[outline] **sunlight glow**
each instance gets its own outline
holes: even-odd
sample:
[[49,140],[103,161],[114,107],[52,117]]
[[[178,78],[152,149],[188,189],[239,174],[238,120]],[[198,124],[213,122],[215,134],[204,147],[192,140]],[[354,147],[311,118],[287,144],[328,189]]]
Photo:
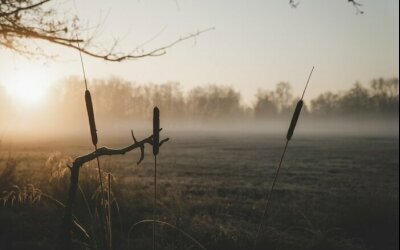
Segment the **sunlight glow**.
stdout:
[[46,78],[44,72],[40,72],[39,70],[24,70],[23,72],[19,72],[11,77],[5,82],[5,86],[8,96],[17,104],[25,106],[36,106],[42,103],[46,96],[49,82]]

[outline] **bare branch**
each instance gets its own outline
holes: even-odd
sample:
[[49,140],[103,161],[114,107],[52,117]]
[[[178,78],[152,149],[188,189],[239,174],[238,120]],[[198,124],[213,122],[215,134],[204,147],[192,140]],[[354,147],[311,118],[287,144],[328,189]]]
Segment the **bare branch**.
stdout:
[[162,144],[170,140],[168,139],[170,138],[167,138],[162,140],[159,142],[159,146],[160,148]]
[[44,0],[35,4],[30,5],[23,7],[18,7],[14,10],[9,12],[0,13],[0,18],[3,17],[7,16],[12,15],[18,14],[18,12],[26,10],[33,9],[50,1],[51,0]]
[[359,8],[363,5],[358,2],[354,0],[348,0],[348,2],[352,4],[356,10],[356,14],[364,14],[364,12]]
[[[141,151],[141,155],[137,163],[139,165],[142,161],[144,158],[144,146],[143,144],[140,148]],[[132,140],[133,138],[134,143],[138,143],[138,142],[135,137],[133,133],[133,130],[131,130]]]
[[[138,164],[140,164],[144,157],[144,148],[146,143],[150,145],[153,145],[153,135],[150,136],[140,141],[137,141],[133,135],[132,131],[132,135],[134,139],[134,143],[126,147],[118,149],[114,149],[105,147],[98,148],[98,149],[88,154],[79,157],[74,160],[73,164],[73,168],[76,167],[80,167],[85,163],[95,159],[98,157],[102,156],[111,155],[124,155],[124,154],[133,150],[137,148],[141,148],[141,156],[139,162],[138,160]],[[159,145],[161,146],[165,142],[169,141],[169,138],[165,138],[167,139],[162,140]],[[161,128],[160,131],[162,130]]]
[[133,130],[131,130],[131,135],[134,142],[137,143],[137,141],[134,135]]
[[162,56],[162,55],[166,54],[167,49],[168,49],[183,41],[198,37],[200,34],[216,29],[213,27],[211,28],[205,29],[197,32],[178,39],[171,43],[165,46],[144,53],[138,54],[130,54],[121,56],[117,53],[113,53],[111,50],[109,53],[103,55],[94,53],[90,51],[83,48],[80,48],[74,44],[61,42],[54,42],[68,47],[70,47],[79,50],[83,53],[98,58],[103,59],[107,61],[120,62],[126,60],[132,60],[148,57]]

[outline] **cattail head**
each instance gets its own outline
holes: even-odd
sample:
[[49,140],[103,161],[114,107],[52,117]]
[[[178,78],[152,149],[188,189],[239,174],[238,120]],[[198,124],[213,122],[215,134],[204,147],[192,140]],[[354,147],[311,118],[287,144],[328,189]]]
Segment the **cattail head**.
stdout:
[[98,140],[97,136],[97,132],[94,115],[92,100],[89,90],[86,90],[85,93],[85,99],[88,117],[89,121],[91,136],[93,145],[97,145]]
[[287,140],[290,140],[292,138],[297,122],[300,115],[301,110],[303,105],[303,101],[301,100],[297,103],[295,111],[292,118],[289,129],[288,128],[287,137],[286,135]]
[[155,157],[158,154],[159,150],[159,137],[160,121],[159,116],[160,112],[158,108],[159,107],[154,107],[153,114],[153,153]]

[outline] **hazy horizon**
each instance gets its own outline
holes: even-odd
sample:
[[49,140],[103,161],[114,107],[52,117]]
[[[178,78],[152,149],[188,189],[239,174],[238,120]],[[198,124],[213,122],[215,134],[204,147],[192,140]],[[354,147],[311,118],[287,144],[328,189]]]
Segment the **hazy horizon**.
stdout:
[[[117,78],[91,80],[93,100],[97,126],[100,138],[113,141],[128,138],[131,129],[140,134],[151,134],[152,120],[152,107],[160,106],[162,126],[169,136],[198,135],[218,135],[222,136],[261,135],[285,136],[298,96],[288,83],[277,83],[274,89],[264,89],[256,93],[251,106],[241,103],[241,93],[230,87],[220,85],[198,86],[187,92],[183,91],[179,83],[147,84],[137,84]],[[399,137],[398,90],[398,79],[373,79],[369,84],[354,85],[346,91],[321,93],[319,97],[306,102],[296,133],[302,136]],[[41,100],[31,99],[14,99],[7,88],[0,88],[1,104],[0,113],[3,118],[0,122],[0,139],[3,143],[64,141],[66,143],[73,141],[84,144],[89,141],[88,127],[83,92],[84,88],[83,79],[77,76],[67,78],[51,88],[46,95],[36,96]]]

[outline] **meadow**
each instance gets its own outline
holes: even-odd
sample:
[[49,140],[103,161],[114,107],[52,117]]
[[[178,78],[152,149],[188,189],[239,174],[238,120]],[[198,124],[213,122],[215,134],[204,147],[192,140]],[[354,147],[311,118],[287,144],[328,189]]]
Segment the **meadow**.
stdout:
[[[272,200],[270,210],[258,242],[257,249],[398,249],[399,207],[399,138],[380,137],[309,136],[300,135],[295,137],[289,146]],[[160,149],[158,160],[158,192],[157,219],[170,223],[190,234],[208,249],[252,249],[265,202],[264,198],[270,187],[280,155],[285,143],[283,136],[260,134],[243,135],[237,134],[209,134],[193,135],[176,133],[167,135],[172,139]],[[126,155],[100,158],[103,170],[112,172],[112,191],[116,200],[112,211],[113,249],[151,249],[152,224],[141,224],[130,230],[131,226],[142,219],[152,219],[153,176],[153,160],[150,148],[146,148],[145,160],[139,165],[135,165],[140,153],[135,151]],[[88,143],[64,143],[58,142],[7,146],[0,145],[0,192],[26,187],[31,184],[46,194],[62,202],[66,200],[68,188],[69,173],[66,167],[73,157],[93,151]],[[0,249],[56,249],[58,232],[63,212],[63,208],[43,196],[39,199],[1,202],[0,211]],[[165,226],[157,226],[157,249],[198,249],[196,245],[181,234]],[[98,184],[95,163],[83,166],[80,183],[89,207],[93,207],[94,194]],[[83,196],[79,193],[74,212],[82,225],[89,225],[89,216]],[[93,249],[92,240],[85,241],[75,236],[78,249]],[[123,146],[127,143],[116,140],[111,146]]]

